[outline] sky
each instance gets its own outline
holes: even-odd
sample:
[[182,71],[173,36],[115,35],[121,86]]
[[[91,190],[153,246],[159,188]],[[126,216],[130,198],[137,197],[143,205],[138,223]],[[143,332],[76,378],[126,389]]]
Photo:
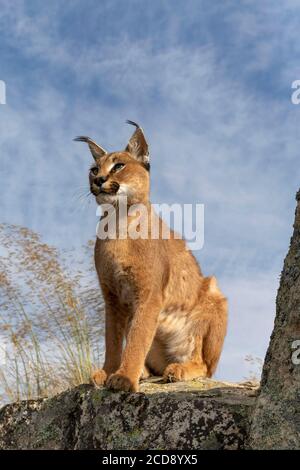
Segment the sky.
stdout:
[[229,328],[217,377],[228,380],[240,380],[250,375],[252,366],[244,358],[249,355],[264,358],[275,316],[275,298],[284,257],[289,246],[295,207],[295,193],[299,188],[300,106],[291,103],[292,81],[300,79],[299,40],[300,3],[295,0],[210,1],[206,0],[126,0],[75,0],[71,2],[31,0],[0,0],[0,79],[6,83],[6,104],[0,104],[0,221],[26,226],[38,232],[47,243],[69,251],[73,257],[88,240],[95,238],[96,214],[94,201],[81,195],[88,190],[87,174],[91,160],[88,148],[71,140],[78,135],[88,135],[110,151],[123,149],[133,129],[124,120],[131,119],[142,124],[150,146],[151,158],[151,200],[156,203],[202,203],[205,207],[205,242],[203,248],[195,253],[205,275],[215,274],[229,302]]

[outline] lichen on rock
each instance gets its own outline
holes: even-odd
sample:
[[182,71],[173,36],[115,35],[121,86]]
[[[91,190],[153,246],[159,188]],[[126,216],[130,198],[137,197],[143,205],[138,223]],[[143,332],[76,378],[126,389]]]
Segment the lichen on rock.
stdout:
[[79,386],[50,399],[27,402],[5,406],[0,412],[0,449],[162,449],[243,449],[249,426],[249,415],[253,408],[257,386],[249,383],[241,384],[230,384],[217,382],[208,379],[174,384],[163,384],[154,380],[145,382],[141,385],[141,392],[133,394],[122,392],[116,393],[86,385]]

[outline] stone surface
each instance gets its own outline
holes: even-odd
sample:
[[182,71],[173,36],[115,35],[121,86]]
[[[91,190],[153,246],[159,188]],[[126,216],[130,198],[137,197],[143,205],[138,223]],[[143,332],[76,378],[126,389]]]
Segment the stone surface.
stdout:
[[235,384],[220,383],[212,380],[197,380],[186,383],[166,384],[150,381],[141,385],[141,393],[132,394],[111,392],[104,389],[96,389],[88,385],[83,385],[61,394],[51,399],[23,402],[6,406],[0,410],[0,449],[162,449],[238,449],[244,447],[249,428],[249,416],[253,408],[257,387],[251,383]]
[[276,304],[276,316],[275,323],[264,365],[261,386],[261,391],[256,404],[252,420],[249,444],[252,448],[263,449],[300,449],[300,365],[293,364],[292,357],[292,343],[296,340],[300,340],[300,191],[297,195],[297,206],[293,233],[289,251],[284,263]]

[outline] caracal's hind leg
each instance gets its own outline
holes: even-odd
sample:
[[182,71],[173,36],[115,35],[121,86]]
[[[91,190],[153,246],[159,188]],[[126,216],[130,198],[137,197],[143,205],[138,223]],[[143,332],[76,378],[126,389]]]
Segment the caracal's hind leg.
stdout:
[[199,377],[211,377],[215,371],[220,357],[226,332],[227,322],[227,301],[217,287],[216,281],[213,276],[212,278],[206,278],[203,288],[203,298],[201,306],[199,310],[198,319],[194,325],[194,331],[198,332],[197,336],[194,336],[195,343],[195,347],[189,360],[178,361],[170,364],[164,370],[164,378],[168,381],[174,381],[189,380]]
[[177,362],[171,363],[164,369],[163,377],[166,382],[173,382],[191,380],[200,377],[207,377],[207,367],[205,363],[202,358],[202,338],[198,338],[196,346],[192,355],[191,359],[184,362]]
[[164,372],[163,377],[166,382],[170,382],[185,381],[190,380],[201,377],[207,377],[207,368],[205,364],[200,362],[194,361],[188,361],[183,363],[172,363],[167,366]]

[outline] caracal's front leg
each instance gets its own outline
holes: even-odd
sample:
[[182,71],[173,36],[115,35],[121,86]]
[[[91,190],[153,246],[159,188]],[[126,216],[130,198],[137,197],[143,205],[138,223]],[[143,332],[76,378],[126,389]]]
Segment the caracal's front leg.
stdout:
[[161,300],[154,297],[151,297],[144,302],[140,301],[137,309],[134,314],[128,334],[126,346],[122,358],[121,364],[117,371],[110,376],[106,383],[106,387],[116,390],[130,391],[135,392],[139,390],[139,379],[142,374],[146,357],[149,351],[155,335],[157,327],[158,318],[161,308]]
[[118,303],[116,297],[103,289],[103,294],[105,301],[105,361],[102,369],[99,369],[93,372],[92,376],[92,380],[96,386],[104,385],[109,376],[119,368],[121,361],[123,341],[124,337],[126,322],[126,318],[118,308]]

